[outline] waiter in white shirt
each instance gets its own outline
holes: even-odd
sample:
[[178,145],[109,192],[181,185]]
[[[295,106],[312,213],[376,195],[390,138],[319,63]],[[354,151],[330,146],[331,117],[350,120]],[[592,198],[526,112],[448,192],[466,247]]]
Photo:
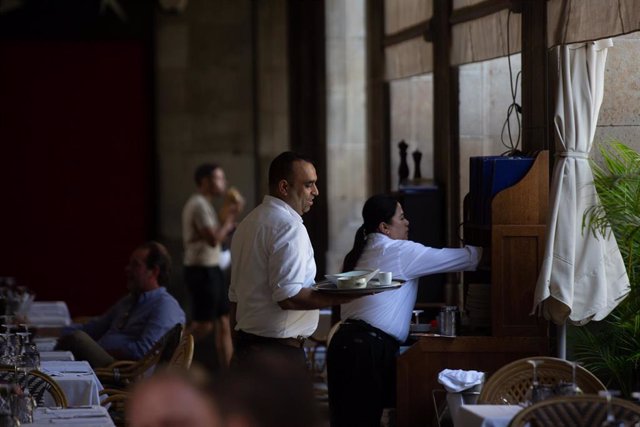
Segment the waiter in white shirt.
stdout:
[[316,268],[313,248],[301,216],[310,210],[314,199],[318,194],[316,169],[308,158],[293,152],[283,152],[272,161],[269,171],[269,195],[265,196],[261,204],[248,214],[237,228],[231,244],[231,255],[233,260],[229,293],[231,321],[235,331],[233,365],[238,366],[254,362],[268,351],[293,360],[301,366],[307,366],[303,348],[304,340],[316,330],[319,317],[318,309],[351,301],[356,297],[315,292],[311,288],[316,276]]

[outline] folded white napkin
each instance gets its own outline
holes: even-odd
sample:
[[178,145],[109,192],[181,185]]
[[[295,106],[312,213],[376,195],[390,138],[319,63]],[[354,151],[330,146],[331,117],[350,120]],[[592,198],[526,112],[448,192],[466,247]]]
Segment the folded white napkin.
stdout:
[[479,384],[482,384],[484,380],[484,372],[482,372],[471,370],[457,370],[445,369],[440,372],[438,376],[438,382],[443,385],[448,392],[454,393],[463,391]]

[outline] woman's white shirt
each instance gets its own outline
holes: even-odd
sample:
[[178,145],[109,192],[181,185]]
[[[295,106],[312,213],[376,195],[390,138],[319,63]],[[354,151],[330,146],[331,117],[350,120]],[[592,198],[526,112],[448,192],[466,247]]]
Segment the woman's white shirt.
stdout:
[[341,306],[341,319],[360,319],[384,331],[401,342],[405,341],[408,335],[412,312],[416,303],[419,277],[427,275],[448,272],[475,270],[482,254],[482,248],[472,246],[439,249],[428,247],[412,241],[392,239],[381,233],[370,233],[362,254],[356,266],[356,270],[367,269],[373,270],[377,268],[381,271],[391,271],[394,279],[401,279],[407,281],[398,289],[360,298]]

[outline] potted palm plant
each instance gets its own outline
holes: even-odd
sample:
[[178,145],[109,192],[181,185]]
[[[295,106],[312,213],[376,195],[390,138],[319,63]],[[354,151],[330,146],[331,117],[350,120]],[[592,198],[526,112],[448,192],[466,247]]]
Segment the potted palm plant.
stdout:
[[592,162],[594,182],[601,204],[590,208],[583,217],[583,228],[588,232],[613,233],[617,241],[626,266],[631,288],[629,295],[607,318],[600,322],[593,322],[581,327],[573,327],[569,329],[569,348],[573,350],[573,358],[600,377],[610,389],[618,389],[627,398],[635,391],[640,390],[640,251],[640,154],[619,141],[615,141],[599,144],[600,160]]

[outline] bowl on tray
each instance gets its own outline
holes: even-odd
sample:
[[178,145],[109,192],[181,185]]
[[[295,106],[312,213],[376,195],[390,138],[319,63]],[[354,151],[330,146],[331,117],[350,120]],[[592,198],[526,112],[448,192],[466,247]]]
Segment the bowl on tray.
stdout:
[[340,289],[357,289],[366,287],[368,282],[377,274],[379,270],[358,270],[335,274],[324,275],[325,277]]

